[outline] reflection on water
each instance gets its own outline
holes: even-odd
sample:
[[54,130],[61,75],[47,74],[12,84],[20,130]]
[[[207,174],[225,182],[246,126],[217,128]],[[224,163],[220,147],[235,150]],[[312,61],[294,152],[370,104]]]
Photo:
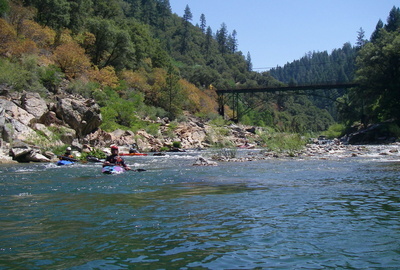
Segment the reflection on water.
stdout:
[[399,162],[371,158],[347,158],[331,160],[307,159],[303,160],[293,159],[272,160],[242,163],[223,163],[216,167],[192,167],[197,153],[172,155],[168,157],[143,157],[126,159],[135,168],[146,168],[146,172],[127,172],[121,175],[101,175],[99,164],[88,164],[71,167],[30,164],[0,167],[0,269],[121,269],[135,267],[142,269],[186,269],[190,268],[209,269],[254,269],[259,268],[300,269],[340,268],[344,269],[377,268],[400,268],[400,211]]

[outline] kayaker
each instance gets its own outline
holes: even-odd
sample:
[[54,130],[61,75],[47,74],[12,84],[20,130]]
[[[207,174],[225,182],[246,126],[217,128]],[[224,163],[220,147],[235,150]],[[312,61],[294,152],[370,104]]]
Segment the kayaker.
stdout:
[[66,151],[62,156],[61,154],[60,159],[66,158],[71,159],[75,158],[74,157],[71,152],[72,151],[71,147],[67,147],[66,150]]
[[135,143],[133,143],[129,151],[129,153],[139,153],[137,144]]
[[111,155],[106,157],[106,159],[104,163],[103,162],[103,167],[113,165],[121,166],[122,167],[126,170],[131,170],[131,168],[126,165],[123,158],[120,157],[118,153],[119,153],[119,151],[118,146],[114,145],[112,146],[111,147]]

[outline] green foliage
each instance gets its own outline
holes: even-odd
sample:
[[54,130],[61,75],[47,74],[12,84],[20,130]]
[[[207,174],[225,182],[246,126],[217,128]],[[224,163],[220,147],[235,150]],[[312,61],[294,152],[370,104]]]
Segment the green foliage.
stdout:
[[262,145],[264,145],[267,149],[271,151],[283,153],[287,153],[292,156],[298,151],[304,148],[307,142],[305,138],[299,134],[276,132],[265,131],[257,132],[261,140]]
[[222,116],[213,114],[209,116],[213,117],[214,118],[210,118],[210,124],[215,126],[218,127],[222,127],[227,125],[231,123],[231,122],[224,119],[223,118]]
[[3,83],[7,84],[13,87],[14,90],[19,91],[25,90],[35,92],[43,93],[45,90],[45,88],[41,82],[41,75],[40,77],[41,70],[37,64],[36,58],[32,56],[21,58],[21,62],[12,62],[6,59],[0,59],[0,84]]
[[46,67],[41,67],[39,70],[39,75],[40,81],[46,89],[47,89],[52,92],[56,92],[56,90],[62,80],[63,75],[60,70],[60,69],[53,65],[50,65]]
[[173,143],[173,147],[176,148],[181,148],[182,146],[180,141],[174,141]]
[[380,33],[382,35],[374,42],[367,43],[360,51],[357,60],[359,68],[357,72],[357,80],[362,86],[358,89],[353,89],[351,101],[356,107],[362,107],[362,118],[365,125],[369,122],[383,121],[393,118],[400,120],[400,107],[398,103],[400,99],[400,93],[398,90],[400,87],[400,61],[400,34],[397,32],[388,32],[383,28]]
[[0,0],[0,17],[2,17],[8,12],[10,8],[9,4],[7,0]]
[[[147,126],[139,118],[155,119],[166,116],[178,120],[183,110],[190,110],[193,106],[184,94],[179,80],[183,78],[202,89],[219,89],[239,87],[254,87],[280,85],[284,83],[300,84],[304,83],[347,82],[353,80],[356,54],[358,67],[357,80],[364,86],[345,95],[343,90],[321,92],[315,97],[304,92],[304,97],[288,97],[266,94],[243,96],[239,105],[240,121],[250,125],[270,126],[279,131],[300,132],[327,130],[339,117],[333,101],[342,100],[340,109],[343,122],[349,123],[362,116],[364,123],[394,118],[400,119],[399,92],[399,62],[400,40],[398,30],[400,23],[400,10],[394,7],[389,15],[387,24],[379,23],[369,43],[359,34],[358,47],[353,47],[347,42],[342,48],[333,50],[331,54],[324,52],[310,52],[299,60],[264,73],[252,72],[251,55],[237,51],[237,34],[235,30],[230,33],[225,23],[215,33],[206,25],[205,14],[201,18],[201,26],[197,26],[187,5],[183,19],[173,14],[168,1],[148,0],[109,0],[81,0],[77,1],[59,0],[24,0],[24,6],[34,6],[39,13],[34,17],[39,23],[57,30],[56,46],[64,42],[65,36],[77,40],[97,67],[112,67],[119,75],[125,70],[140,71],[141,78],[134,77],[132,81],[137,83],[133,89],[123,86],[113,89],[105,89],[101,84],[79,80],[73,82],[67,92],[95,98],[102,108],[104,122],[102,127],[110,131],[116,128],[147,128],[155,134],[155,126]],[[32,56],[24,56],[17,60],[0,59],[0,83],[7,83],[19,91],[26,90],[44,93],[46,89],[55,92],[64,74],[51,65],[45,67]],[[224,119],[213,116],[210,111],[204,118],[211,119],[216,127],[226,124]],[[0,0],[0,16],[4,16],[9,1]],[[51,54],[51,48],[39,48],[44,55]],[[260,105],[260,100],[268,100]]]
[[87,152],[82,152],[80,158],[80,160],[86,161],[88,156],[96,157],[96,158],[100,159],[104,159],[106,158],[106,154],[100,149],[99,148],[95,148],[91,150],[93,151]]
[[340,124],[338,123],[330,126],[327,131],[322,132],[322,136],[323,135],[330,139],[338,138],[344,135],[346,130],[346,126],[344,124]]

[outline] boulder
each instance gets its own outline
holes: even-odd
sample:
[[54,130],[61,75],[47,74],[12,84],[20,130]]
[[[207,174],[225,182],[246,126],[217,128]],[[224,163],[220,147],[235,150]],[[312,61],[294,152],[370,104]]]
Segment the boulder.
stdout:
[[10,154],[14,160],[24,160],[27,155],[32,151],[32,148],[28,145],[20,141],[16,141],[13,146],[10,150]]
[[28,141],[32,141],[37,135],[35,131],[33,129],[26,125],[16,120],[12,119],[11,122],[11,127],[12,125],[11,131],[13,139],[14,140]]
[[194,166],[217,166],[218,164],[218,163],[214,161],[208,160],[202,157],[199,157],[193,165]]
[[25,157],[25,159],[29,162],[50,162],[51,160],[40,153],[35,151],[30,151]]
[[100,112],[100,107],[92,99],[74,98],[70,97],[66,98],[57,97],[56,111],[57,117],[62,120],[72,128],[76,131],[78,137],[82,137],[94,131],[99,127],[102,122],[102,118]]
[[39,94],[31,92],[27,92],[22,95],[21,100],[21,107],[26,111],[37,118],[38,119],[40,119],[48,110],[47,104],[45,100],[41,98]]
[[31,123],[34,118],[35,120],[35,116],[33,115],[21,108],[13,102],[5,99],[0,99],[0,108],[3,108],[4,112],[3,113],[6,118],[8,117],[13,119],[27,126]]

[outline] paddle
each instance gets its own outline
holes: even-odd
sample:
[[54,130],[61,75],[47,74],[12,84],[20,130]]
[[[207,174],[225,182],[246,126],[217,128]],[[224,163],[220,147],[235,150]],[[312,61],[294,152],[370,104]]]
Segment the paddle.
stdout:
[[[134,169],[126,170],[124,171],[129,171],[142,172],[147,170],[140,168],[138,169]],[[110,163],[105,166],[121,166],[114,163]]]
[[92,156],[87,156],[86,159],[87,161],[92,162],[102,162],[100,163],[104,162],[104,160],[100,160],[99,158]]
[[78,162],[79,160],[72,158],[60,155],[57,156],[57,157],[62,160],[64,160],[74,162]]

